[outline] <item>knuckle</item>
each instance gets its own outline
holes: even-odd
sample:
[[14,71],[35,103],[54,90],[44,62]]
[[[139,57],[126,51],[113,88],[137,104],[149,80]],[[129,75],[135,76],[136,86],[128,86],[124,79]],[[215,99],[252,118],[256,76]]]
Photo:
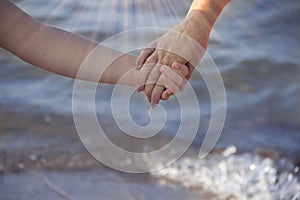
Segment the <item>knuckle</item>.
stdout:
[[151,71],[153,72],[149,75],[147,82],[149,82],[153,83],[157,82],[160,76],[160,72],[156,70],[155,71]]
[[165,65],[161,65],[160,68],[161,73],[162,72],[166,72],[167,70],[167,66]]
[[169,64],[170,60],[168,57],[165,56],[161,58],[161,64],[165,64],[169,65],[170,63]]
[[164,85],[161,84],[156,86],[157,87],[156,92],[160,93],[161,95],[163,93],[165,89],[166,89]]
[[148,97],[151,97],[153,87],[152,87],[148,85],[148,88],[146,85],[145,92]]
[[152,63],[152,64],[157,62],[156,56],[152,56],[148,58],[146,62],[148,64]]
[[166,79],[166,77],[163,73],[160,77],[161,82],[162,81],[165,81]]
[[150,76],[147,81],[149,84],[153,84],[157,81],[156,77],[152,76]]
[[183,79],[180,75],[178,78],[178,85],[181,85],[183,83]]
[[188,74],[188,69],[185,67],[183,71],[183,75],[185,78]]
[[144,84],[144,80],[142,76],[138,76],[137,79],[138,86],[139,85],[143,85]]

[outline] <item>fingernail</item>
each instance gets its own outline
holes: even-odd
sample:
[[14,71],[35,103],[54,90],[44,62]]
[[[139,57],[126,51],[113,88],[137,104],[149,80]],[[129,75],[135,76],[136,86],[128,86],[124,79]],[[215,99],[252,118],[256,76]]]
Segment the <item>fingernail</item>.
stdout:
[[179,69],[179,67],[175,62],[172,66],[173,69]]
[[139,69],[143,66],[141,65],[136,65],[136,68]]
[[165,66],[161,66],[160,71],[162,73],[166,72],[166,70]]
[[157,104],[152,104],[152,107],[153,109],[156,108]]
[[159,103],[160,97],[156,96],[154,97],[153,97],[152,101],[152,105],[156,105],[155,106]]
[[151,99],[151,103],[153,109],[154,108],[157,106],[158,102],[157,101],[153,99],[152,101]]
[[144,91],[144,86],[140,86],[138,89],[138,92],[140,92]]
[[182,86],[180,88],[181,91],[184,91],[187,85],[185,82],[183,85],[182,83]]

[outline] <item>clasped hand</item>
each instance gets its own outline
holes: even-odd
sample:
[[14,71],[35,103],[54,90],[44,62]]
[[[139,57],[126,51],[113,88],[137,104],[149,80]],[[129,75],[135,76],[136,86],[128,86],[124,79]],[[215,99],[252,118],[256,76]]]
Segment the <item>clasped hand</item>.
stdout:
[[[172,95],[180,90],[184,89],[186,83],[190,78],[194,70],[194,66],[197,66],[201,59],[205,51],[207,46],[210,29],[204,24],[199,23],[192,19],[188,18],[178,25],[171,31],[162,36],[158,39],[150,44],[148,47],[143,50],[137,60],[137,68],[140,69],[140,75],[137,81],[141,86],[138,91],[144,91],[149,101],[153,105],[158,104],[160,100],[167,100]],[[167,88],[162,82],[168,78],[173,80],[172,86],[169,84]],[[174,69],[178,73],[174,75]],[[178,74],[180,74],[181,79],[179,78]]]

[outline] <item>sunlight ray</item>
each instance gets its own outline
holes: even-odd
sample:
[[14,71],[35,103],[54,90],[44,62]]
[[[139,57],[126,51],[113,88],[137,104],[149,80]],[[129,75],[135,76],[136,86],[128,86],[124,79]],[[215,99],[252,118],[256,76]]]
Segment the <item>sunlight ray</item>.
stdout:
[[147,0],[143,0],[139,1],[139,4],[136,11],[137,16],[136,17],[138,21],[139,26],[141,26],[142,23],[140,22],[144,22],[145,24],[146,18],[145,20],[145,16],[147,13],[147,7],[145,1]]
[[177,20],[173,18],[173,13],[172,9],[169,5],[167,1],[168,0],[164,0],[166,1],[163,1],[164,10],[167,12],[164,14],[166,18],[167,16],[170,20],[167,21],[171,24],[166,25],[169,27],[167,28],[172,28],[175,23],[176,20],[177,22]]
[[116,10],[117,15],[115,15],[114,32],[114,33],[118,33],[122,31],[123,31],[124,27],[123,29],[124,23],[124,17],[123,19],[124,15],[124,1],[119,1],[116,5],[115,12]]
[[173,20],[177,23],[181,22],[180,21],[180,18],[178,14],[178,12],[172,3],[173,2],[171,2],[168,0],[164,1],[166,2],[166,8],[167,6],[170,10],[171,15],[172,19]]
[[53,23],[53,17],[54,17],[60,13],[61,13],[63,8],[71,2],[71,0],[64,0],[60,1],[56,7],[51,13],[47,19],[46,18],[45,23],[49,24]]
[[136,20],[138,16],[138,13],[136,7],[137,9],[137,6],[138,2],[134,3],[136,2],[131,2],[131,10],[133,14],[131,17],[131,22],[133,23],[133,27],[131,28],[137,28],[137,20]]
[[149,10],[149,12],[148,12],[151,17],[152,22],[152,26],[155,27],[159,26],[158,25],[157,21],[155,17],[155,11],[152,6],[151,0],[146,0]]
[[[115,30],[112,28],[116,26],[116,24],[114,24],[117,20],[119,15],[120,15],[117,10],[116,11],[117,5],[119,0],[113,0],[109,2],[108,1],[106,1],[109,6],[110,4],[111,5],[110,8],[107,7],[108,12],[106,13],[108,13],[107,22],[108,23],[107,26],[107,31],[110,33],[115,33]],[[117,17],[116,15],[117,12]],[[104,5],[106,6],[108,6],[106,5]]]
[[130,19],[130,16],[135,14],[130,8],[130,4],[129,0],[123,0],[124,4],[123,3],[124,10],[124,14],[123,12],[124,18],[123,22],[122,20],[123,25],[123,29],[126,30],[130,29],[130,23],[132,23]]
[[[123,0],[122,2],[120,1],[118,5],[118,12],[120,12],[121,16],[120,14],[118,21],[121,23],[116,24],[116,28],[115,28],[117,32],[121,32],[126,31],[129,29],[130,29],[130,24],[131,26],[132,22],[130,22],[130,17],[135,14],[130,10],[130,0]],[[128,50],[129,46],[129,43],[131,43],[130,39],[128,39],[127,35],[123,38],[122,43],[120,46],[121,49],[118,49],[124,51]]]
[[184,15],[184,17],[183,15],[184,19],[187,14],[191,5],[192,1],[193,0],[188,1],[184,0],[179,0],[179,6],[180,4],[182,8],[186,8],[185,9],[182,14]]
[[[146,0],[140,0],[142,1],[138,1],[135,12],[135,16],[134,17],[137,24],[136,28],[142,28],[146,27],[149,20],[146,17],[147,13],[148,15],[150,11],[148,10]],[[141,35],[137,35],[137,42],[138,44],[142,44],[144,39]]]
[[97,41],[98,39],[99,32],[105,32],[102,30],[100,30],[104,23],[105,19],[104,19],[106,15],[105,8],[105,6],[103,4],[104,1],[100,1],[98,5],[99,9],[98,13],[96,17],[96,20],[95,25],[93,31],[92,29],[91,39]]
[[75,8],[76,14],[78,13],[78,14],[72,21],[71,29],[75,31],[76,32],[85,32],[82,29],[84,23],[87,23],[83,20],[86,19],[87,19],[86,14],[87,13],[86,10],[88,9],[88,5],[90,1],[91,0],[86,0],[81,2],[84,2],[79,7]]
[[161,1],[161,5],[159,6],[162,11],[162,13],[161,11],[162,16],[167,17],[165,16],[171,15],[171,12],[169,7],[167,6],[166,1]]
[[[151,0],[146,0],[146,5],[148,8],[146,13],[145,11],[146,15],[145,21],[148,20],[147,18],[149,14],[151,18],[151,23],[150,23],[151,25],[149,26],[154,27],[160,27],[158,21],[156,17],[155,19],[155,13],[156,13],[151,2]],[[155,34],[155,38],[157,38],[161,35],[159,30],[156,30],[152,32],[151,33]]]

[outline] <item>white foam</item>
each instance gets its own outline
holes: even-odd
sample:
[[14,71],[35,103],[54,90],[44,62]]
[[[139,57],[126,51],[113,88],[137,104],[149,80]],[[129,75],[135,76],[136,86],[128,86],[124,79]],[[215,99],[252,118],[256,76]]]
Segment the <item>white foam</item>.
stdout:
[[[152,175],[161,179],[178,183],[188,188],[200,188],[215,194],[221,199],[234,196],[237,199],[242,200],[246,199],[259,200],[277,199],[284,200],[295,200],[300,198],[300,184],[294,174],[287,172],[283,172],[279,174],[276,166],[273,160],[269,158],[264,158],[258,155],[246,153],[237,155],[211,154],[204,159],[192,158],[186,158],[179,160],[170,166],[158,171],[152,172]],[[228,152],[232,147],[230,147],[223,152]]]

